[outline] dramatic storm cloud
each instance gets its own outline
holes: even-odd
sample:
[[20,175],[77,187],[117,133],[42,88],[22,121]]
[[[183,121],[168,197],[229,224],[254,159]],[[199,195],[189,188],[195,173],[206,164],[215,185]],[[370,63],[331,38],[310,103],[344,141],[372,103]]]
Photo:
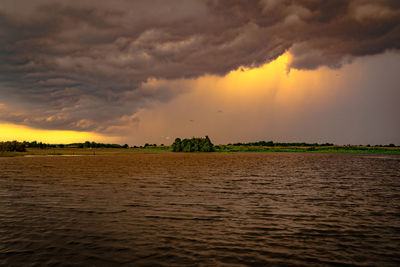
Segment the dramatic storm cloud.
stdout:
[[0,120],[39,128],[105,132],[111,132],[121,125],[134,124],[139,119],[135,115],[139,110],[161,102],[167,102],[187,90],[184,82],[176,82],[176,86],[165,86],[156,80],[190,80],[206,75],[223,75],[239,67],[257,67],[289,51],[293,58],[287,67],[297,69],[315,69],[321,66],[337,68],[357,57],[382,53],[387,50],[396,50],[400,48],[400,1],[368,1],[364,0],[346,1],[323,1],[309,0],[289,1],[267,0],[252,1],[216,0],[186,0],[106,1],[102,0],[54,1],[3,0],[0,6]]

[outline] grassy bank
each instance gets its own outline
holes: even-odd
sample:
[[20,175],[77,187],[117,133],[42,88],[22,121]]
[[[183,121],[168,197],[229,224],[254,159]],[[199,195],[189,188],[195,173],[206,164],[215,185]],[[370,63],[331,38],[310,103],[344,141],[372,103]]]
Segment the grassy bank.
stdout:
[[172,147],[170,146],[147,146],[149,147],[135,148],[131,148],[128,150],[135,151],[140,151],[157,152],[165,152],[172,151]]
[[[216,153],[256,152],[296,152],[319,153],[348,153],[371,154],[400,154],[400,147],[379,147],[357,146],[252,146],[244,145],[240,146],[234,145],[219,145],[215,147]],[[120,148],[52,148],[48,149],[28,148],[26,152],[0,152],[0,157],[31,156],[55,156],[59,155],[60,156],[64,155],[68,156],[79,155],[103,155],[126,154],[130,154],[140,152],[168,152],[172,151],[172,147],[168,146],[149,146],[151,147],[137,148],[130,148],[128,149]]]
[[220,145],[216,147],[216,151],[219,152],[298,152],[321,153],[355,153],[386,154],[400,154],[400,147],[379,147],[357,146],[250,146],[244,145],[240,146],[228,145]]
[[7,152],[1,151],[0,153],[0,157],[11,157],[20,156],[25,154],[25,152]]
[[85,148],[53,148],[49,149],[31,148],[27,148],[25,152],[0,152],[0,157],[26,156],[57,156],[65,155],[69,156],[78,155],[105,155],[120,154],[133,153],[134,151],[130,149],[116,148],[101,148],[97,149]]
[[[392,147],[358,146],[350,146],[352,145],[340,146],[335,145],[329,146],[264,146],[234,145],[215,145],[215,151],[221,153],[249,152],[296,152],[319,153],[353,153],[366,154],[364,153],[373,154],[400,154],[400,147]],[[153,147],[139,148],[135,148],[130,150],[137,151],[172,151],[172,148],[169,146],[151,146]]]

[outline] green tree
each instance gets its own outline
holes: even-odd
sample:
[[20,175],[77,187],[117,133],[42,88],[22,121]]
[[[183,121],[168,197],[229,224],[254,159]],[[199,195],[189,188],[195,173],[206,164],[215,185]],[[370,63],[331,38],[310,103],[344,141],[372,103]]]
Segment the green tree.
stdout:
[[83,145],[84,148],[90,148],[91,147],[91,143],[88,141],[86,141]]
[[172,145],[172,150],[175,152],[211,152],[215,151],[214,146],[208,136],[204,137],[206,138],[196,138],[194,137],[190,139],[184,138],[186,139],[181,140],[180,138],[176,138],[173,144]]
[[15,152],[25,152],[26,150],[26,145],[23,143],[15,141],[8,141],[6,142],[0,142],[0,151]]
[[180,152],[182,151],[181,142],[182,142],[180,138],[176,138],[173,144],[172,145],[173,152]]
[[215,151],[214,146],[208,136],[206,136],[204,140],[204,143],[202,147],[202,151],[205,152],[211,152]]
[[192,147],[192,144],[190,140],[191,139],[184,139],[182,142],[182,150],[180,151],[185,152],[193,152],[191,151]]

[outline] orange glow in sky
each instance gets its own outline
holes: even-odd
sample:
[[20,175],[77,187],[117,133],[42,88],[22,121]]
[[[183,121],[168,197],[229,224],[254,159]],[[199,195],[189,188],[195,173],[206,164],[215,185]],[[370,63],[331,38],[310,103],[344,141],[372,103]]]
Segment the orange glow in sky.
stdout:
[[66,131],[54,130],[48,130],[34,129],[29,127],[12,124],[4,123],[0,123],[0,141],[10,141],[14,140],[21,141],[35,141],[54,144],[63,143],[65,144],[77,142],[91,141],[102,142],[112,142],[114,138],[101,135],[89,132]]
[[[240,67],[223,76],[206,75],[193,79],[180,79],[172,80],[151,78],[141,85],[144,90],[155,91],[159,88],[165,88],[175,93],[175,97],[165,102],[157,102],[139,110],[120,120],[112,128],[112,136],[91,132],[41,130],[13,124],[0,123],[0,141],[14,140],[39,141],[50,143],[68,143],[88,141],[137,145],[148,143],[170,144],[175,137],[203,136],[208,135],[219,143],[238,141],[264,140],[326,142],[335,142],[335,135],[340,128],[340,135],[345,135],[348,143],[360,141],[355,133],[354,122],[363,122],[362,114],[367,114],[377,97],[368,96],[377,85],[373,83],[384,79],[379,73],[374,76],[374,65],[382,66],[381,61],[394,57],[390,55],[360,59],[339,69],[332,69],[325,67],[309,70],[288,69],[292,56],[288,51],[274,60],[257,67]],[[353,99],[363,99],[363,102],[356,102],[366,111],[356,112]],[[371,77],[371,81],[365,83],[362,77]],[[363,143],[374,143],[373,139],[366,139]],[[396,132],[392,129],[388,128],[387,132]],[[305,130],[312,129],[313,135]],[[395,67],[388,68],[394,71]],[[137,118],[134,122],[131,117]],[[362,133],[364,128],[359,127]],[[334,107],[339,107],[338,112]]]
[[289,107],[298,106],[304,97],[311,97],[320,101],[326,100],[330,95],[329,90],[325,90],[326,84],[332,85],[337,84],[337,71],[324,67],[319,68],[315,70],[306,70],[288,69],[292,56],[288,51],[274,60],[258,67],[252,68],[241,67],[228,73],[227,75],[222,77],[214,76],[206,76],[198,78],[195,87],[201,90],[205,90],[205,88],[212,88],[212,94],[224,99],[228,103],[234,103],[238,106],[240,103],[253,105],[261,99],[265,102],[273,101],[274,103]]

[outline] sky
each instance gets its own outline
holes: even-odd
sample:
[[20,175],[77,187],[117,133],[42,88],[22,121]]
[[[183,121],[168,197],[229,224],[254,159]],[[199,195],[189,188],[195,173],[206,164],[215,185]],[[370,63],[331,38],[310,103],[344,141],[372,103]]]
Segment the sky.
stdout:
[[171,144],[176,137],[209,136],[215,144],[269,140],[280,142],[329,142],[339,144],[400,144],[400,125],[398,117],[400,113],[400,2],[395,0],[356,0],[352,1],[282,0],[146,0],[140,1],[72,0],[68,1],[48,0],[2,0],[0,4],[0,140],[35,140],[52,143],[91,141],[138,145],[146,143]]

